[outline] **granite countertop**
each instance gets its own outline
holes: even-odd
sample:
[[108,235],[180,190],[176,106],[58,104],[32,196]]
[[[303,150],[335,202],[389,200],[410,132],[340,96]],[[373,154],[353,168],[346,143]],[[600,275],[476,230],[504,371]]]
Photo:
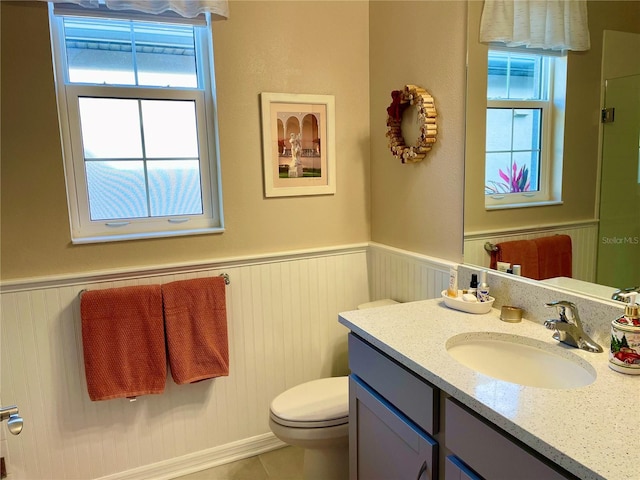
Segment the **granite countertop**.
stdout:
[[[592,353],[563,345],[552,338],[552,332],[540,324],[525,319],[519,323],[507,323],[499,320],[500,310],[492,309],[488,314],[474,315],[448,309],[441,298],[340,313],[339,322],[432,384],[441,389],[558,465],[582,479],[630,480],[640,478],[640,415],[637,410],[640,397],[640,375],[624,375],[608,368],[608,344],[603,345],[604,353]],[[549,345],[563,356],[569,352],[583,359],[593,367],[598,378],[590,385],[571,389],[552,389],[524,386],[495,379],[477,372],[459,363],[448,354],[445,345],[449,337],[470,332],[493,332],[531,338]]]

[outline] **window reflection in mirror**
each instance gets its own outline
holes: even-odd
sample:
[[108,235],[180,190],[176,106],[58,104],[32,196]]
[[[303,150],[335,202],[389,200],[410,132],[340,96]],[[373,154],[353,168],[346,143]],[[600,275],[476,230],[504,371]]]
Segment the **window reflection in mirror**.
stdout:
[[[553,54],[517,48],[489,48],[487,59],[487,73],[486,145],[485,158],[485,207],[490,208],[508,208],[548,201],[555,198],[552,192],[560,192],[562,179],[562,156],[556,153],[562,151],[566,76],[566,59]],[[560,173],[554,176],[549,175],[552,169]],[[552,150],[552,145],[557,146],[557,151]]]

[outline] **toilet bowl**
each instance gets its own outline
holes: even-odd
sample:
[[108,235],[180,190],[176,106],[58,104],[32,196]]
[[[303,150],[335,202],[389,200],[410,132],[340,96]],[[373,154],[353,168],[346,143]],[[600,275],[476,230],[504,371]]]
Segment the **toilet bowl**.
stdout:
[[[275,436],[287,444],[304,448],[304,472],[305,480],[347,480],[349,471],[348,466],[348,420],[349,408],[348,377],[343,376],[315,380],[298,385],[280,394],[271,402],[269,425]],[[398,302],[386,299],[359,305],[358,309],[369,308],[393,304]]]
[[306,480],[342,480],[348,478],[348,377],[331,377],[307,382],[286,391],[274,399],[271,404],[269,425],[272,431],[279,439],[288,444],[304,448],[304,474]]

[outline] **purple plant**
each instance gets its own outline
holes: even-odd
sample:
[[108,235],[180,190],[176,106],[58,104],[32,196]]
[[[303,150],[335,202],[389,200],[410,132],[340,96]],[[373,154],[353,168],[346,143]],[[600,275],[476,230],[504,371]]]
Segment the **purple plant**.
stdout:
[[498,175],[505,181],[503,182],[489,181],[487,185],[485,185],[485,194],[513,193],[529,191],[530,187],[529,176],[529,171],[525,164],[518,169],[517,164],[514,162],[511,167],[506,173],[502,169],[498,169]]

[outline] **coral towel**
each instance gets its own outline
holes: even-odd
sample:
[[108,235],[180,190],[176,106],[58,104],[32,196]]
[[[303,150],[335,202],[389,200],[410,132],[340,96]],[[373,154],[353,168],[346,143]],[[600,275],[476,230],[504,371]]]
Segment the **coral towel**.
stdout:
[[529,240],[519,240],[503,242],[496,245],[497,251],[491,252],[491,259],[490,268],[496,269],[497,261],[502,261],[521,265],[521,274],[526,277],[538,280],[556,277],[572,277],[572,250],[571,237],[567,235],[555,235]]
[[500,243],[496,245],[497,251],[491,252],[491,261],[490,268],[496,269],[498,261],[508,262],[512,264],[517,264],[521,265],[521,275],[530,278],[537,278],[539,275],[539,261],[537,248],[535,243],[531,240],[514,240]]
[[536,244],[538,253],[539,263],[539,280],[557,277],[572,277],[572,248],[571,237],[568,235],[554,235],[546,237],[538,238],[533,240]]
[[227,376],[229,371],[229,362],[225,286],[224,277],[212,277],[172,282],[161,286],[164,304],[165,324],[170,370],[174,381],[178,384],[190,383],[221,376]]
[[162,393],[166,382],[166,352],[165,348],[161,290],[159,285],[152,285],[85,291],[81,297],[81,312],[83,348],[88,394],[93,401]]

